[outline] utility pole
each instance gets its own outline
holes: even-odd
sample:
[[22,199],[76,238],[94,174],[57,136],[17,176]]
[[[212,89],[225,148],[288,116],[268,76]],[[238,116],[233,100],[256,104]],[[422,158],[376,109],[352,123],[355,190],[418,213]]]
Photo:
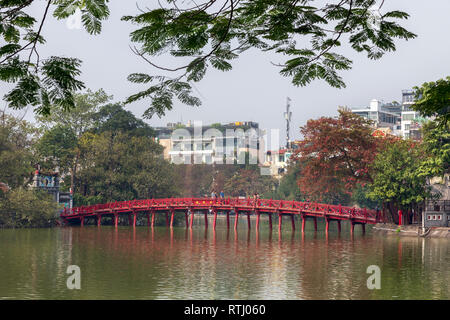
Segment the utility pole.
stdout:
[[290,112],[290,106],[291,100],[288,96],[287,99],[286,112],[284,112],[284,116],[286,121],[286,148],[288,148],[289,150],[290,144],[290,124],[291,120],[292,112]]

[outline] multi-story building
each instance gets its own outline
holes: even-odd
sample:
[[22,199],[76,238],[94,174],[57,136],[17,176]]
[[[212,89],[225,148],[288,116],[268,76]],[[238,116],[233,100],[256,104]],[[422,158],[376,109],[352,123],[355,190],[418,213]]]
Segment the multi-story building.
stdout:
[[420,117],[419,112],[412,110],[411,107],[414,103],[415,99],[415,94],[413,90],[402,90],[402,103],[393,102],[391,103],[384,103],[373,98],[368,107],[352,107],[351,110],[354,113],[364,117],[374,122],[374,126],[379,132],[382,128],[383,133],[400,136],[406,139],[421,139],[421,133],[422,123],[425,119]]
[[373,121],[375,128],[389,128],[392,133],[395,134],[400,130],[400,124],[402,108],[401,104],[391,103],[384,103],[376,99],[372,99],[368,107],[352,107],[351,110],[352,112],[361,116],[365,118]]
[[419,121],[418,121],[420,116],[418,112],[411,109],[411,107],[414,103],[415,99],[415,93],[411,90],[402,90],[402,101],[401,124],[401,131],[403,138],[407,139],[409,138],[416,139],[420,139],[420,133],[421,125]]
[[267,151],[265,161],[263,167],[267,168],[266,172],[275,178],[280,179],[286,172],[292,156],[298,147],[299,141],[290,142],[290,148],[284,148],[277,150]]
[[228,163],[228,164],[249,162],[255,164],[263,157],[264,143],[262,137],[264,133],[259,127],[258,123],[252,122],[235,122],[227,124],[223,124],[217,123],[209,125],[203,126],[199,123],[192,124],[189,120],[186,126],[180,123],[174,124],[170,124],[166,127],[156,128],[158,142],[164,147],[164,157],[174,163],[197,164]]

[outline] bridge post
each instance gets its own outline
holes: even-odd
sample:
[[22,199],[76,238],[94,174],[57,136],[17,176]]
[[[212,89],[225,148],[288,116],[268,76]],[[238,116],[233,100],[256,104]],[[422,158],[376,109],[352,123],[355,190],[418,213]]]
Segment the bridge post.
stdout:
[[363,234],[365,234],[365,230],[366,232],[365,227],[366,224],[364,223],[360,225],[362,225],[362,230]]
[[217,212],[217,209],[214,208],[213,211],[214,216],[213,225],[213,230],[216,230]]
[[355,224],[354,221],[351,221],[351,235],[355,234],[354,233],[354,228]]
[[114,213],[114,223],[115,227],[118,227],[118,213]]
[[271,232],[272,230],[272,213],[270,213],[268,214],[269,220],[269,228]]
[[152,215],[151,226],[153,229],[155,222],[155,210],[152,210]]
[[280,213],[278,213],[279,221],[278,228],[278,232],[281,233],[282,227],[282,214]]
[[82,227],[84,226],[84,221],[85,217],[83,215],[80,219],[81,228]]
[[230,212],[228,209],[226,212],[227,227],[227,229],[230,229],[230,218],[229,216]]
[[291,214],[291,220],[292,230],[294,233],[295,229],[295,218],[293,214]]
[[194,215],[194,211],[192,210],[190,210],[191,219],[190,222],[190,227],[192,230],[193,225]]
[[338,228],[338,232],[341,233],[341,221],[339,220],[337,220]]
[[150,215],[147,211],[147,225],[149,228],[150,224]]
[[236,209],[234,209],[235,213],[235,217],[234,230],[237,230],[238,222],[238,210]]
[[256,231],[260,230],[259,229],[260,217],[260,213],[257,209],[256,211],[256,216],[257,214],[256,223]]
[[101,226],[101,214],[97,214],[97,226]]
[[188,218],[188,214],[189,210],[188,210],[186,211],[185,212],[185,218],[186,228],[190,227],[189,226]]
[[174,212],[176,211],[172,208],[170,208],[171,215],[170,222],[170,228],[173,228],[174,216]]
[[249,212],[248,210],[247,215],[248,228],[250,231],[251,227],[250,214],[250,210]]
[[314,217],[314,228],[317,233],[317,217]]
[[327,235],[329,231],[329,227],[330,221],[328,217],[325,217],[326,223],[326,231]]
[[132,216],[132,220],[133,228],[137,227],[136,226],[137,215],[135,211],[133,210]]
[[302,233],[304,233],[306,228],[306,216],[303,212],[302,214]]
[[128,220],[130,227],[132,224],[132,219],[131,214],[128,214]]
[[210,209],[206,210],[204,214],[205,226],[206,230],[208,227],[208,214],[209,210]]

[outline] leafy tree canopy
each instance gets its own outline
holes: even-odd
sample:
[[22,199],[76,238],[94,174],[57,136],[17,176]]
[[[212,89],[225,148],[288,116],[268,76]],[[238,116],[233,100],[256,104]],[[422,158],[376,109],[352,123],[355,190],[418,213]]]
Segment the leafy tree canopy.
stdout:
[[99,133],[108,131],[113,132],[118,130],[126,132],[132,132],[133,135],[151,137],[155,136],[154,130],[146,123],[142,120],[137,118],[133,113],[124,109],[122,105],[118,104],[110,104],[102,107],[100,109],[94,116],[96,124],[96,129],[95,131]]
[[[121,18],[138,26],[129,36],[134,44],[133,51],[142,58],[152,67],[159,69],[163,74],[158,75],[139,72],[129,75],[128,79],[132,82],[145,85],[145,89],[129,97],[125,102],[129,103],[148,97],[151,102],[143,116],[150,118],[155,114],[161,116],[171,109],[175,98],[188,105],[197,106],[201,104],[200,99],[192,95],[192,82],[198,82],[205,76],[208,66],[223,71],[232,70],[232,61],[248,50],[254,49],[264,52],[274,52],[287,56],[287,61],[276,66],[280,68],[280,74],[291,78],[294,85],[303,86],[317,79],[322,79],[334,87],[341,88],[346,86],[338,72],[351,68],[351,61],[336,51],[345,42],[358,52],[365,52],[370,59],[378,59],[387,52],[396,50],[395,39],[411,39],[416,36],[399,25],[396,21],[410,17],[407,13],[400,11],[381,12],[384,1],[378,4],[376,0],[332,0],[325,2],[317,0],[203,0],[194,4],[179,0],[158,1],[158,8],[141,10],[140,14]],[[46,0],[41,17],[35,18],[25,12],[36,0],[0,0],[0,36],[5,42],[0,44],[0,81],[14,83],[14,88],[3,97],[11,108],[19,109],[32,104],[37,114],[49,114],[56,105],[68,111],[75,106],[74,91],[82,89],[85,85],[79,80],[81,60],[75,58],[59,57],[39,57],[38,47],[46,43],[41,30],[52,8],[55,19],[65,19],[81,9],[83,26],[91,34],[98,34],[101,30],[101,21],[109,17],[108,0]],[[152,58],[161,55],[168,55],[186,61],[182,65],[165,67],[157,64]]]
[[78,138],[85,132],[94,128],[95,122],[95,114],[99,111],[100,107],[109,102],[113,97],[106,94],[106,92],[102,89],[95,91],[88,89],[86,92],[74,94],[74,98],[75,106],[70,110],[55,107],[51,114],[38,116],[37,119],[40,125],[46,128],[47,130],[55,126],[69,127]]
[[47,0],[42,8],[42,16],[37,19],[26,12],[31,5],[39,1],[33,0],[0,0],[0,41],[0,81],[14,84],[14,88],[3,97],[10,108],[20,109],[30,105],[34,107],[37,114],[49,114],[53,107],[57,106],[65,110],[69,110],[74,107],[74,91],[84,88],[84,84],[76,78],[80,75],[81,60],[74,58],[50,56],[51,57],[41,57],[38,51],[39,46],[45,44],[45,39],[43,35],[43,28],[52,8],[54,17],[58,19],[64,19],[75,13],[78,8],[82,11],[82,21],[87,31],[92,34],[98,34],[101,29],[101,21],[109,16],[109,10],[107,4],[108,0]]
[[34,169],[33,167],[35,158],[33,152],[32,147],[35,141],[36,131],[30,124],[24,121],[0,112],[0,182],[6,183],[12,188],[24,186],[31,181],[32,176]]
[[428,156],[423,162],[418,171],[418,175],[427,177],[440,176],[450,172],[450,122],[446,122],[445,124],[440,124],[435,121],[428,121],[422,129],[423,135],[424,150]]
[[416,97],[416,101],[412,107],[412,109],[420,112],[422,116],[435,117],[440,124],[444,125],[450,122],[450,76],[445,79],[441,79],[435,82],[428,82],[419,87],[414,88]]
[[310,200],[325,201],[332,203],[348,203],[354,187],[358,184],[363,185],[372,181],[371,173],[369,171],[369,166],[372,162],[379,147],[385,140],[372,135],[373,129],[370,121],[345,109],[340,109],[338,118],[325,117],[315,120],[309,120],[301,130],[304,139],[297,150],[295,157],[298,163],[302,165],[300,177],[298,181],[301,193]]
[[[414,34],[401,27],[396,20],[409,18],[407,13],[399,11],[380,13],[383,4],[379,5],[376,0],[348,0],[323,2],[315,0],[253,0],[249,1],[229,0],[207,0],[198,2],[194,5],[174,0],[166,0],[156,9],[148,9],[135,16],[126,16],[121,19],[135,23],[139,28],[131,33],[131,40],[135,43],[134,52],[151,66],[165,73],[170,72],[177,75],[172,76],[137,73],[131,74],[128,79],[132,82],[147,85],[146,89],[128,98],[127,103],[150,97],[151,103],[144,116],[164,115],[165,110],[172,108],[172,100],[176,98],[187,105],[200,106],[200,100],[191,95],[191,82],[197,82],[203,79],[209,67],[224,71],[232,70],[232,61],[248,50],[254,49],[264,52],[274,52],[287,56],[287,61],[278,65],[281,76],[291,77],[293,85],[304,86],[317,79],[322,79],[332,86],[339,88],[346,87],[338,72],[351,68],[352,62],[336,51],[345,41],[356,51],[366,53],[370,59],[379,59],[387,52],[396,50],[394,40],[398,38],[407,40],[414,38]],[[185,62],[177,66],[161,66],[152,58],[160,55],[170,55]]]
[[398,139],[384,145],[384,147],[376,156],[370,167],[373,177],[373,181],[369,187],[368,197],[373,200],[380,200],[388,204],[394,221],[398,221],[397,208],[407,208],[419,203],[427,198],[431,197],[430,191],[426,184],[426,177],[422,176],[417,173],[423,161],[427,158],[427,154],[423,151],[423,146],[411,141]]

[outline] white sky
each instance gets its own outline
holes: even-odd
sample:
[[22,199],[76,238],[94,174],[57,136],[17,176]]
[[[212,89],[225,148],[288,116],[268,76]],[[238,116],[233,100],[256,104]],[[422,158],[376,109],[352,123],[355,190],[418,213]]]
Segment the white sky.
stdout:
[[[352,70],[341,73],[348,88],[335,90],[322,81],[316,81],[306,87],[294,87],[288,78],[282,77],[270,62],[280,63],[286,60],[284,56],[269,55],[254,51],[247,53],[233,63],[233,70],[225,73],[210,69],[204,79],[194,85],[201,94],[203,106],[195,108],[176,102],[175,108],[160,119],[156,117],[146,121],[153,126],[162,126],[169,122],[196,120],[205,123],[240,121],[256,121],[263,129],[285,128],[283,115],[287,95],[292,99],[291,108],[292,112],[291,137],[300,137],[299,129],[308,119],[336,115],[338,105],[355,106],[367,105],[372,98],[386,101],[401,100],[401,90],[450,75],[450,0],[386,0],[382,10],[401,10],[410,14],[410,19],[401,23],[409,30],[417,34],[417,38],[407,42],[402,40],[396,41],[398,51],[386,54],[381,60],[373,61],[345,46],[341,52],[354,61]],[[83,61],[81,78],[87,87],[95,90],[102,88],[120,102],[143,87],[127,82],[127,75],[134,72],[160,73],[130,51],[129,33],[135,28],[130,24],[119,20],[121,16],[138,14],[135,1],[111,0],[110,4],[111,14],[110,19],[104,23],[102,34],[92,37],[82,29],[68,29],[65,21],[58,21],[51,17],[42,30],[48,43],[38,49],[42,58],[52,55],[59,55],[79,58]],[[139,117],[143,114],[149,101],[144,100],[125,106]],[[44,0],[33,6],[33,14],[40,20]],[[153,7],[157,4],[156,0],[139,0],[139,7]],[[0,96],[7,92],[7,85],[0,83]],[[30,109],[26,115],[26,119],[32,120],[33,114]],[[167,65],[172,60],[160,60]]]

